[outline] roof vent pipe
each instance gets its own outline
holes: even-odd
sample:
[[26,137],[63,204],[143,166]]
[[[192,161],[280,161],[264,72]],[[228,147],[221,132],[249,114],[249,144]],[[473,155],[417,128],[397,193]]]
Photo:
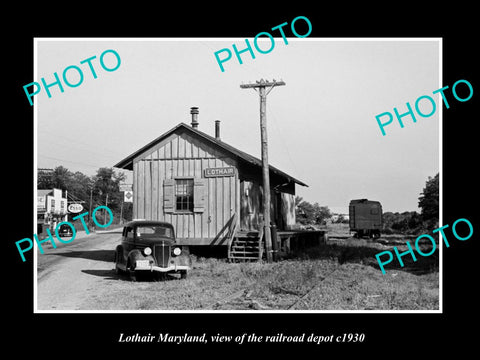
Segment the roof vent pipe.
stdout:
[[220,140],[220,120],[215,120],[215,136],[216,140]]
[[190,113],[192,116],[191,126],[195,129],[198,128],[199,123],[198,122],[198,116],[199,112],[198,107],[191,107],[190,112]]

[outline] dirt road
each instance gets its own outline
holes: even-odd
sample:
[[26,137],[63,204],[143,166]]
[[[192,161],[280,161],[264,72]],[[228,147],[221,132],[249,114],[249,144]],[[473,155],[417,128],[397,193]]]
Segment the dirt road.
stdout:
[[165,281],[150,281],[132,282],[128,277],[114,274],[114,250],[120,239],[121,233],[82,234],[69,244],[63,244],[55,249],[51,247],[37,257],[38,278],[37,287],[37,307],[39,311],[77,310],[94,311],[185,310],[189,311],[204,310],[345,310],[438,309],[439,291],[438,256],[425,258],[401,268],[397,266],[389,267],[385,276],[379,271],[374,255],[389,246],[361,239],[344,239],[333,241],[298,257],[274,263],[228,263],[225,259],[194,257],[192,270],[185,281],[173,276]]
[[105,278],[115,277],[113,261],[115,247],[119,240],[120,233],[87,234],[78,235],[70,244],[61,244],[55,249],[51,246],[44,248],[45,254],[38,253],[37,262],[37,310],[73,310],[84,309],[82,305],[90,299],[92,295],[99,296],[104,291],[109,291],[105,286]]

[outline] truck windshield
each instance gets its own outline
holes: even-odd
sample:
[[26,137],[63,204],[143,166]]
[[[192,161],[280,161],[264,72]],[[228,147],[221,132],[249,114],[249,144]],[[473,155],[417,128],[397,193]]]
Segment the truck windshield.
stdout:
[[142,237],[164,237],[173,238],[173,233],[171,228],[159,225],[152,225],[150,226],[138,226],[136,232],[137,232],[137,236]]

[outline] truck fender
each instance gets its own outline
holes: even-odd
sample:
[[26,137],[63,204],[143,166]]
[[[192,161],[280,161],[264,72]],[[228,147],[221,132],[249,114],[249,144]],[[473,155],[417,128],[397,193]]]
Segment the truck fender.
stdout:
[[190,255],[190,250],[188,246],[181,246],[182,250],[182,253],[178,256],[174,256],[173,259],[177,266],[178,265],[188,266],[191,267],[192,265],[192,261]]

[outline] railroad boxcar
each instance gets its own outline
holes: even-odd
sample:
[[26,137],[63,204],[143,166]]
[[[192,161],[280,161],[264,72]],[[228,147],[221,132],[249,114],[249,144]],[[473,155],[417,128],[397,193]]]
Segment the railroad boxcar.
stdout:
[[349,219],[350,231],[355,233],[354,237],[361,237],[365,236],[370,237],[379,237],[382,227],[382,207],[380,201],[373,201],[366,199],[358,199],[354,200],[351,200],[349,206]]

